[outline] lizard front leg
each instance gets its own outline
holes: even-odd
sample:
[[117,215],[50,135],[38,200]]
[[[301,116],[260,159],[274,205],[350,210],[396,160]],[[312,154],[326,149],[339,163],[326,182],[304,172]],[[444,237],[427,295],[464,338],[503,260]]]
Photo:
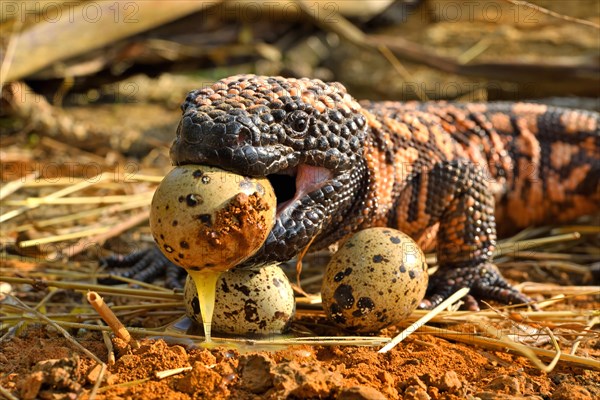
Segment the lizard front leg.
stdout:
[[[173,289],[183,287],[182,282],[186,275],[185,269],[177,266],[167,259],[157,247],[154,246],[143,250],[136,251],[127,255],[113,255],[100,260],[100,266],[106,270],[125,269],[125,271],[117,274],[126,278],[130,278],[145,282],[150,282],[160,276],[165,275],[165,287]],[[102,279],[99,283],[110,284],[118,282],[112,279]]]
[[440,269],[431,277],[426,297],[421,304],[421,308],[433,308],[460,288],[467,287],[471,288],[469,308],[478,309],[477,302],[472,300],[488,299],[497,300],[506,304],[530,302],[530,299],[513,288],[501,275],[491,261],[496,242],[496,229],[494,215],[494,199],[488,187],[482,168],[466,160],[454,160],[437,163],[429,169],[419,172],[410,180],[406,188],[399,197],[397,204],[397,225],[401,229],[419,240],[432,226],[439,224],[437,239],[437,253]]

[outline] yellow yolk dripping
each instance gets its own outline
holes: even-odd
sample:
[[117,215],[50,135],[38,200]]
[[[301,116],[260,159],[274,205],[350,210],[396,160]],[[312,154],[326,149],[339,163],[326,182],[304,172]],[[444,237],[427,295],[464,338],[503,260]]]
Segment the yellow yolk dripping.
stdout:
[[188,270],[189,274],[192,278],[197,288],[200,309],[202,317],[203,324],[206,342],[211,343],[211,330],[212,318],[214,310],[216,286],[218,279],[223,271],[218,271],[206,270],[196,271]]

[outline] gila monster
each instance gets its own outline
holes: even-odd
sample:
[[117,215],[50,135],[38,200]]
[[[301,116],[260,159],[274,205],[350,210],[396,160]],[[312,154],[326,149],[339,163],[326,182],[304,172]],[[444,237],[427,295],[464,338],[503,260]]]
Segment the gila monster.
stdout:
[[[491,262],[498,235],[540,223],[567,221],[600,209],[600,115],[596,112],[565,109],[538,104],[516,103],[463,104],[439,102],[417,103],[355,101],[341,84],[309,79],[240,75],[220,80],[211,86],[190,92],[182,105],[183,114],[170,154],[174,165],[199,164],[216,166],[243,175],[270,178],[278,198],[276,222],[261,250],[239,267],[291,260],[309,246],[312,250],[326,247],[361,229],[377,226],[388,226],[406,232],[425,250],[436,248],[440,268],[431,278],[423,309],[435,306],[461,287],[469,287],[475,299],[494,299],[508,304],[526,302],[530,300],[507,283]],[[156,248],[106,260],[109,266],[129,266],[128,275],[143,280],[169,268],[167,259]]]

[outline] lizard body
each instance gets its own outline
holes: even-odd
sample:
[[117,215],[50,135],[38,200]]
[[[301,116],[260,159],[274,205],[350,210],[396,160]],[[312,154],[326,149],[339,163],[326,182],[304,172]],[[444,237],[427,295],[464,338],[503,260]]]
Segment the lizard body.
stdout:
[[[209,87],[191,92],[182,106],[183,116],[170,152],[174,165],[203,164],[216,166],[244,175],[269,177],[278,195],[278,209],[276,223],[262,249],[240,267],[292,259],[309,245],[314,249],[322,248],[366,227],[387,226],[399,229],[411,236],[426,250],[436,247],[440,269],[432,278],[423,307],[435,306],[460,287],[470,286],[475,297],[495,299],[507,303],[528,301],[527,297],[512,288],[492,265],[492,254],[495,248],[498,222],[500,232],[505,234],[527,226],[548,222],[565,221],[597,211],[600,203],[600,117],[598,113],[522,103],[459,104],[441,103],[356,102],[341,84],[316,80],[242,75],[224,79]],[[132,269],[136,274],[150,259],[155,263],[154,272],[164,268],[164,263],[146,255],[146,260]],[[142,256],[136,255],[122,261],[135,264]]]

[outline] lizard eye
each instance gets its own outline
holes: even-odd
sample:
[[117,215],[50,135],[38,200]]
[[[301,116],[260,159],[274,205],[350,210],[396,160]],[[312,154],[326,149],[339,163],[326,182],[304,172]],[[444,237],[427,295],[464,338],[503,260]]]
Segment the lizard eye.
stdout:
[[307,113],[303,111],[298,110],[291,113],[287,118],[287,123],[294,132],[294,136],[305,133],[308,127],[309,123],[309,117]]

